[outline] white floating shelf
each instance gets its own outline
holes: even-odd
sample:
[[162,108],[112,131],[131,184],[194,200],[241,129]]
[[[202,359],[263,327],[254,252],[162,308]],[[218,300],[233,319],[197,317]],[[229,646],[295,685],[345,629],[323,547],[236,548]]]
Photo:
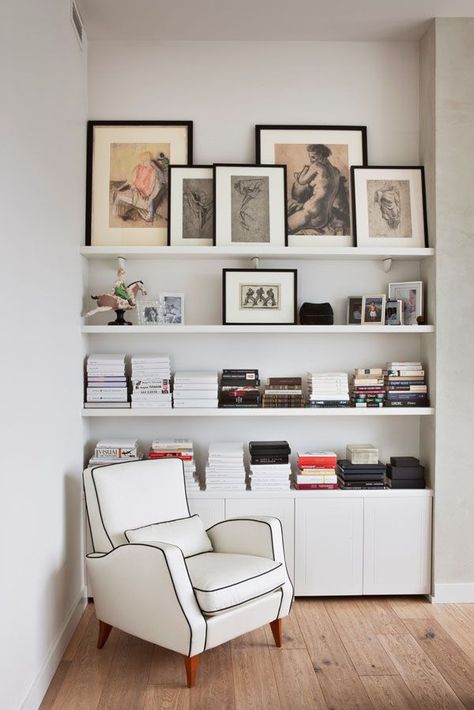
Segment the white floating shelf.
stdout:
[[154,409],[150,408],[140,409],[82,409],[83,417],[158,417],[162,418],[173,417],[187,417],[191,418],[202,417],[319,417],[337,416],[341,417],[353,416],[357,417],[374,416],[425,416],[434,414],[434,408],[427,407],[404,408],[325,408],[319,409],[315,408],[275,409],[268,408],[244,409],[222,409],[218,408],[210,409],[189,409],[185,408],[177,409]]
[[88,334],[122,335],[141,334],[153,335],[200,334],[235,334],[250,333],[263,335],[272,333],[279,334],[287,333],[300,334],[356,334],[360,335],[369,334],[402,334],[417,335],[425,333],[432,333],[436,330],[434,325],[414,326],[387,326],[365,325],[326,325],[322,326],[300,325],[236,325],[232,326],[216,325],[181,325],[143,326],[137,325],[127,326],[83,325],[81,333]]
[[434,255],[434,248],[386,248],[364,247],[270,247],[266,248],[244,245],[239,247],[187,247],[165,246],[135,247],[105,247],[87,246],[81,247],[81,254],[90,259],[110,259],[120,256],[130,259],[171,259],[188,258],[217,259],[221,260],[258,257],[262,259],[282,259],[373,260],[397,259],[402,260],[419,260]]

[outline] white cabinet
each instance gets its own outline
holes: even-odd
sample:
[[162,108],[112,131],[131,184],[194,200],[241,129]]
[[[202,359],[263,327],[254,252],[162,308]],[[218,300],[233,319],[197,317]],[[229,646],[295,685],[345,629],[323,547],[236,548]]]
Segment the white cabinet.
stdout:
[[272,516],[278,518],[282,524],[286,558],[288,572],[292,580],[294,580],[294,500],[286,498],[270,498],[255,499],[253,498],[249,500],[243,499],[226,499],[226,518],[230,518],[242,516]]
[[336,595],[362,595],[363,515],[363,498],[347,498],[340,494],[338,496],[315,498],[306,500],[296,499],[295,520],[295,595],[331,596]]
[[363,594],[426,594],[430,592],[431,508],[431,498],[425,496],[415,497],[395,497],[392,493],[391,497],[366,499],[364,503],[364,571]]
[[225,504],[224,499],[219,499],[193,498],[189,497],[188,501],[191,514],[198,514],[202,520],[205,528],[207,528],[225,519]]

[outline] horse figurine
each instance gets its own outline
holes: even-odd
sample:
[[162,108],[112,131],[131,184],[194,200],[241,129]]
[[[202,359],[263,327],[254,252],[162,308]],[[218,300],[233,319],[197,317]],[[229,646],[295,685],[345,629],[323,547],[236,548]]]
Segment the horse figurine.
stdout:
[[97,307],[86,313],[84,317],[87,318],[99,312],[115,311],[117,316],[116,320],[109,323],[109,325],[130,325],[132,324],[124,319],[124,312],[135,308],[137,295],[139,294],[148,295],[144,287],[143,281],[139,280],[131,282],[127,287],[120,278],[124,274],[118,273],[118,279],[112,291],[107,293],[91,296],[97,303]]

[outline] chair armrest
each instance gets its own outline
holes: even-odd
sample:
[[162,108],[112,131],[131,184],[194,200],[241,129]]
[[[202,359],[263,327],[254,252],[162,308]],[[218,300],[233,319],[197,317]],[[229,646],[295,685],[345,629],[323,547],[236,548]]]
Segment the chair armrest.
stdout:
[[177,546],[165,543],[132,543],[119,546],[108,553],[93,553],[87,556],[87,569],[93,589],[97,618],[140,638],[190,656],[200,653],[205,649],[206,623],[197,603],[182,552]]

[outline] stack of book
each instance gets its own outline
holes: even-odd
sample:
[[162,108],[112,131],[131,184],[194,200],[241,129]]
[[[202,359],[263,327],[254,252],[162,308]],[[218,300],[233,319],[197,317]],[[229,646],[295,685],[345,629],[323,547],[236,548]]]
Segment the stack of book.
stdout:
[[250,476],[251,490],[283,490],[290,488],[291,469],[289,458],[291,451],[290,447],[287,441],[253,441],[249,443],[250,461]]
[[218,373],[215,371],[180,371],[175,373],[173,384],[173,403],[175,408],[217,408],[218,404]]
[[298,377],[270,377],[267,381],[264,391],[261,405],[265,408],[298,408],[304,406],[304,402],[302,386],[302,378]]
[[94,453],[89,462],[89,466],[104,465],[116,463],[122,463],[130,461],[136,461],[140,459],[138,448],[138,439],[119,439],[103,439],[96,443]]
[[162,439],[153,441],[148,456],[149,459],[160,459],[177,458],[183,461],[185,483],[187,491],[191,491],[200,490],[200,486],[199,479],[196,474],[196,468],[194,460],[193,444],[192,440],[184,439]]
[[371,444],[350,444],[346,446],[346,459],[350,461],[353,464],[377,464],[379,461],[379,450]]
[[208,461],[206,468],[206,479],[205,484],[207,490],[222,490],[243,491],[247,489],[246,472],[244,464],[244,452],[242,443],[230,442],[221,442],[209,445]]
[[257,408],[260,406],[259,373],[257,369],[224,369],[222,372],[219,406],[223,408]]
[[315,452],[310,451],[298,453],[297,464],[297,471],[294,477],[294,488],[298,490],[329,490],[338,489],[338,481],[336,473],[337,457],[336,452],[328,451]]
[[387,466],[387,482],[389,487],[393,489],[401,489],[405,488],[416,489],[425,489],[424,466],[420,465],[419,459],[413,457],[395,456],[390,458],[390,462]]
[[330,372],[328,373],[308,373],[307,378],[309,405],[311,407],[346,407],[350,405],[348,375],[344,372]]
[[360,408],[377,407],[383,407],[385,394],[383,370],[380,368],[358,368],[354,370],[352,382],[352,394],[351,399],[353,406]]
[[343,489],[361,489],[365,490],[372,489],[382,489],[386,486],[384,482],[386,469],[385,465],[380,462],[373,464],[352,464],[348,459],[338,460],[337,472],[339,487]]
[[386,397],[385,406],[390,407],[398,407],[429,406],[428,389],[426,382],[424,369],[421,362],[388,362],[385,374],[385,383]]
[[168,355],[135,355],[131,357],[132,379],[132,408],[171,408],[170,369],[170,359]]
[[127,380],[125,373],[125,354],[90,354],[87,360],[87,382],[85,408],[129,408]]

